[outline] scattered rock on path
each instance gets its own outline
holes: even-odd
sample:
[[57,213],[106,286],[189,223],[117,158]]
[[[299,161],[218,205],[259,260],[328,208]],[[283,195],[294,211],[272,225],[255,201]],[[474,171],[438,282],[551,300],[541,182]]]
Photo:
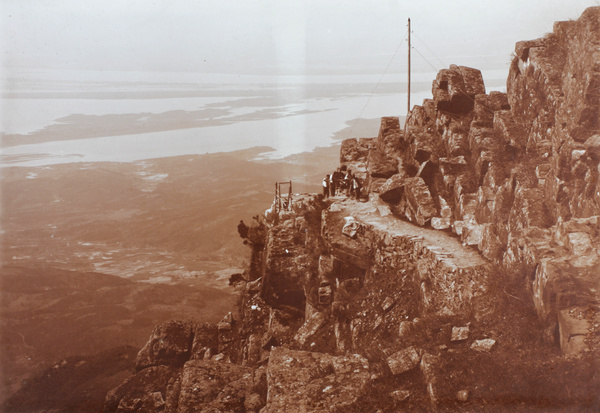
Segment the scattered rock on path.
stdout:
[[453,327],[452,330],[451,340],[452,342],[463,341],[467,339],[468,339],[469,333],[469,326],[466,326],[462,327]]
[[491,351],[492,347],[495,345],[496,341],[492,339],[484,339],[480,340],[475,340],[472,344],[470,348],[473,350],[481,352],[487,352]]
[[387,359],[387,363],[393,375],[398,375],[413,369],[418,365],[421,359],[420,355],[415,348],[412,346],[397,352],[392,355]]

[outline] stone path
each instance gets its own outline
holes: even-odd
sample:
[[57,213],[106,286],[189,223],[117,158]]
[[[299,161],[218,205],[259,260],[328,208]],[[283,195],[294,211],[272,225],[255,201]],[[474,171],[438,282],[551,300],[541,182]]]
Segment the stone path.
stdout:
[[389,212],[387,205],[381,201],[359,202],[339,196],[331,197],[337,205],[342,209],[347,216],[352,216],[358,221],[372,226],[393,236],[411,236],[421,238],[424,247],[429,249],[436,254],[442,256],[458,268],[465,268],[490,264],[478,251],[471,247],[465,246],[454,236],[449,233],[429,228],[420,227],[398,218],[391,214],[382,216],[380,210]]

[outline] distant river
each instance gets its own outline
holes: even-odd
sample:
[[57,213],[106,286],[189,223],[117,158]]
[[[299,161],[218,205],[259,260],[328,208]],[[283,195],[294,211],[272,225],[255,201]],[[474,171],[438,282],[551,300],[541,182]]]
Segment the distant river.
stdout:
[[[218,75],[147,73],[62,72],[39,71],[17,75],[7,80],[2,101],[2,143],[0,165],[34,166],[72,162],[114,161],[123,162],[180,155],[225,152],[259,146],[274,148],[267,156],[278,158],[327,146],[349,137],[376,136],[378,131],[377,119],[383,116],[398,116],[406,111],[405,85],[367,76],[341,77],[243,77]],[[413,84],[412,104],[419,104],[430,95],[431,80]],[[423,78],[433,79],[434,74],[423,74]]]

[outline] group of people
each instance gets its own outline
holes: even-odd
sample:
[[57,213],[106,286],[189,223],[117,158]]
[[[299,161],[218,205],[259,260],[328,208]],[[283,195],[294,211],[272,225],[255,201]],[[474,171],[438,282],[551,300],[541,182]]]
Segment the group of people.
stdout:
[[356,176],[355,177],[350,169],[348,169],[344,172],[341,168],[337,168],[337,170],[323,179],[323,196],[326,198],[337,195],[344,194],[349,197],[358,199],[361,194],[361,188],[360,183]]

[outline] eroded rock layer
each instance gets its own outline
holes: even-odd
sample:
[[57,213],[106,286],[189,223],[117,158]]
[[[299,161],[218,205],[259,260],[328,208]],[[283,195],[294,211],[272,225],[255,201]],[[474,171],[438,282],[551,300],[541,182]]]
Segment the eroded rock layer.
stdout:
[[553,33],[537,40],[517,43],[505,93],[487,93],[479,70],[455,65],[441,71],[433,82],[433,97],[414,107],[402,129],[397,117],[383,117],[378,137],[344,140],[340,153],[340,168],[351,171],[360,183],[360,194],[349,197],[343,189],[327,200],[318,195],[293,195],[289,208],[279,209],[277,202],[242,235],[253,253],[241,285],[239,310],[229,314],[216,326],[176,322],[158,326],[136,360],[136,374],[107,395],[106,412],[174,412],[380,411],[596,411],[600,408],[598,366],[600,320],[597,315],[600,284],[600,119],[600,7],[589,8],[577,21],[556,23]]

